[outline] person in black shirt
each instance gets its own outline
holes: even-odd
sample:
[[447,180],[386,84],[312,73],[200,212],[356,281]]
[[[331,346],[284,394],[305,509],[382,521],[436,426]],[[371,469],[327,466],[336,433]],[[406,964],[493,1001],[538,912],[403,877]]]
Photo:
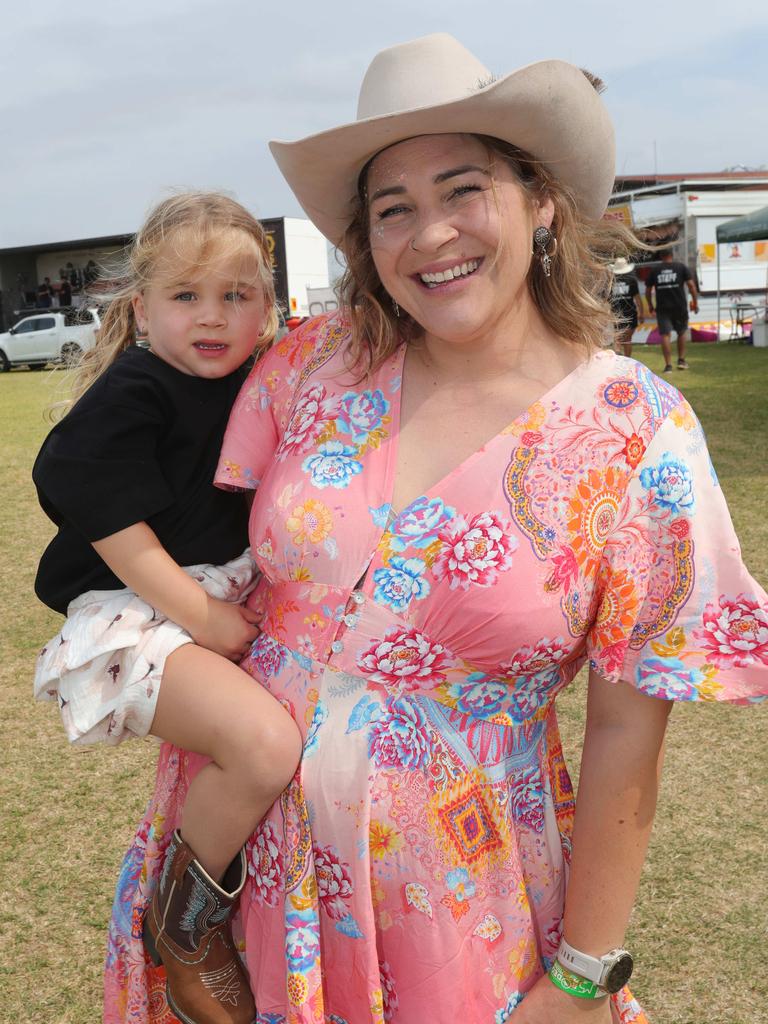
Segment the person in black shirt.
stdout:
[[616,347],[620,346],[625,356],[632,356],[632,337],[640,319],[644,319],[644,313],[640,296],[638,280],[632,272],[635,265],[622,257],[616,260],[612,266],[614,275],[610,300],[611,308],[614,318]]
[[680,371],[689,369],[685,356],[688,326],[688,304],[686,300],[685,287],[690,293],[690,308],[693,313],[698,312],[698,298],[696,284],[688,267],[683,263],[673,260],[672,250],[666,250],[661,255],[662,265],[651,271],[646,281],[646,296],[650,311],[654,311],[653,293],[655,289],[657,321],[665,363],[664,372],[672,371],[671,342],[671,333],[673,329],[676,333],[677,351],[678,355],[677,366]]
[[35,304],[37,308],[50,308],[52,305],[52,300],[53,292],[50,283],[50,279],[46,277],[43,283],[38,286],[36,294],[36,300]]
[[[168,1004],[175,1015],[194,1024],[250,1024],[256,1013],[247,978],[226,924],[246,878],[244,842],[294,775],[301,751],[299,730],[286,710],[236,665],[258,634],[255,616],[242,602],[253,586],[253,564],[247,546],[247,509],[243,494],[215,489],[213,476],[230,408],[246,376],[244,366],[257,346],[269,344],[277,327],[273,284],[264,232],[256,219],[231,199],[212,193],[190,193],[161,202],[135,238],[121,281],[104,317],[98,342],[81,363],[76,402],[46,438],[32,471],[41,504],[58,531],[40,560],[35,591],[46,604],[68,616],[61,631],[40,653],[34,682],[37,697],[57,700],[71,741],[116,743],[128,736],[151,734],[211,759],[189,784],[180,829],[167,836],[167,864],[143,923],[143,940],[150,957],[166,967]],[[137,330],[147,335],[149,348],[134,345]]]

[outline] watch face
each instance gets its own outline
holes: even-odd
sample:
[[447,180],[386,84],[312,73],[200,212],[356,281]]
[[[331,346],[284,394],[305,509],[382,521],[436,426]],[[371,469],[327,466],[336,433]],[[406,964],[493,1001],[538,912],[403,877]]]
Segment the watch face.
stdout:
[[628,981],[632,975],[633,967],[633,958],[628,952],[623,951],[617,955],[613,964],[610,966],[603,982],[603,986],[607,992],[612,993],[618,992]]

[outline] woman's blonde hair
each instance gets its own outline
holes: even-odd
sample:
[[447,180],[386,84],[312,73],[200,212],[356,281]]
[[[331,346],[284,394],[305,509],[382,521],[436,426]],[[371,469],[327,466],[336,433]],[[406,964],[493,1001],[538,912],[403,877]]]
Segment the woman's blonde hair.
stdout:
[[[528,276],[528,289],[544,320],[555,334],[592,350],[612,341],[613,319],[608,302],[612,278],[609,262],[647,247],[626,226],[610,220],[591,221],[581,215],[573,196],[539,161],[509,143],[484,135],[471,135],[487,148],[492,174],[494,161],[501,158],[512,170],[532,203],[550,198],[554,205],[554,218],[550,229],[557,241],[556,252],[552,251],[551,276],[546,276],[540,259],[533,257]],[[340,283],[340,299],[351,324],[350,363],[365,373],[384,363],[403,340],[411,341],[419,337],[423,328],[403,310],[398,311],[378,277],[371,251],[366,179],[372,160],[360,174],[355,213],[340,247],[347,264]],[[502,239],[497,259],[504,244]]]
[[100,304],[107,300],[95,346],[84,355],[76,368],[72,391],[67,405],[71,405],[99,378],[121,353],[136,341],[137,330],[132,301],[135,295],[151,284],[164,283],[171,284],[197,278],[202,272],[240,259],[245,263],[256,258],[259,285],[263,290],[268,313],[262,333],[254,342],[254,348],[266,348],[271,344],[278,327],[274,284],[266,235],[259,221],[241,205],[228,196],[213,192],[183,192],[164,200],[153,209],[127,249],[109,268],[109,277],[98,280],[94,293]]

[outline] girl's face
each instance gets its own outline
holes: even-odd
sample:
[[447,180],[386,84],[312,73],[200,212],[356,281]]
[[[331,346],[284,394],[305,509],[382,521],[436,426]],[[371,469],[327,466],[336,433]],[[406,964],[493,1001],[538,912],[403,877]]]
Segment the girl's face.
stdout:
[[423,327],[427,335],[462,344],[481,339],[515,311],[533,312],[533,301],[525,284],[531,260],[532,236],[537,225],[551,225],[554,209],[551,200],[533,204],[504,159],[490,154],[480,141],[468,135],[448,134],[417,137],[392,146],[374,158],[367,179],[370,243],[376,270],[389,295]]
[[185,374],[212,379],[222,378],[240,368],[258,345],[268,312],[263,291],[259,283],[259,267],[255,257],[251,260],[236,259],[228,263],[224,262],[186,280],[167,285],[163,279],[149,285],[132,300],[138,328],[147,334],[151,350],[159,357]]

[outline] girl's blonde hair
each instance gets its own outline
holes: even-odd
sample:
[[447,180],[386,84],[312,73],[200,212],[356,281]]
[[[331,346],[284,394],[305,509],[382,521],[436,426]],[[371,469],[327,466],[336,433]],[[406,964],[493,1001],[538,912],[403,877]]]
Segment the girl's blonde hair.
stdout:
[[220,265],[241,259],[244,263],[256,259],[259,285],[263,290],[268,313],[262,333],[254,342],[254,348],[267,348],[271,343],[278,328],[274,284],[266,235],[260,223],[241,205],[226,195],[213,192],[184,192],[166,199],[154,208],[126,251],[109,269],[109,278],[97,281],[98,303],[108,302],[94,348],[85,353],[78,365],[68,406],[74,403],[136,339],[137,330],[132,298],[150,284],[165,283],[170,284],[196,278],[203,272]]
[[[649,248],[624,225],[608,220],[589,221],[579,211],[573,195],[539,161],[509,143],[488,136],[472,135],[487,148],[492,171],[495,160],[502,159],[512,170],[532,203],[551,198],[555,211],[550,230],[557,240],[556,252],[549,249],[552,260],[550,278],[545,275],[541,261],[533,256],[527,280],[529,291],[545,322],[555,334],[592,350],[612,342],[613,320],[608,301],[612,278],[609,264],[618,257]],[[340,247],[347,264],[340,283],[340,300],[351,323],[350,363],[364,373],[379,367],[402,342],[418,339],[423,328],[403,310],[398,311],[381,283],[372,258],[366,181],[371,160],[360,175],[355,213]],[[502,238],[497,259],[505,242]]]

